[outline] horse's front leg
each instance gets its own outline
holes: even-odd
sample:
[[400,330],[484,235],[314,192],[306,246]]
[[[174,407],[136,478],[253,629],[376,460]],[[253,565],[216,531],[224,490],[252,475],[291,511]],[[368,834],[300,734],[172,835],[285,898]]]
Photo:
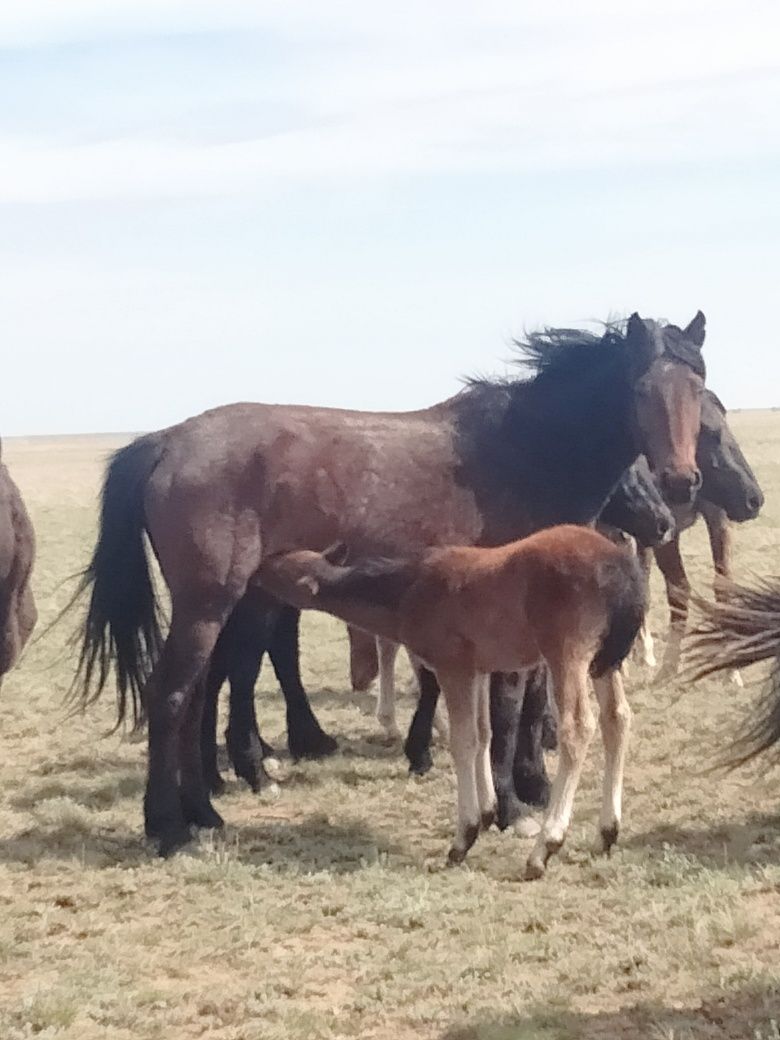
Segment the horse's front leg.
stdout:
[[650,584],[650,575],[652,566],[653,554],[652,549],[642,546],[637,546],[637,556],[644,578],[646,594],[646,600],[648,607],[632,651],[632,658],[638,663],[647,668],[655,668],[657,664],[654,649],[654,643],[649,622]]
[[[714,592],[717,603],[726,603],[728,599],[728,585],[732,577],[733,532],[725,510],[703,501],[700,506],[707,528],[715,573]],[[728,673],[729,681],[739,688],[744,686],[740,671],[732,668]]]
[[656,678],[658,682],[664,681],[674,678],[678,672],[682,641],[687,623],[690,588],[680,553],[680,539],[678,535],[667,544],[654,548],[655,558],[665,580],[668,601],[670,609],[670,626],[662,665]]

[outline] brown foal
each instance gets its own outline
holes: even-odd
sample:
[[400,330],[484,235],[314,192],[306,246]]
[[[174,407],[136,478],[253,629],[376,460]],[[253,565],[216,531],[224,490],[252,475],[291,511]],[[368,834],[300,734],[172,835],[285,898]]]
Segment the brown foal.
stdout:
[[458,794],[457,831],[448,861],[461,863],[482,829],[493,823],[496,806],[490,756],[491,730],[488,685],[490,672],[519,672],[545,662],[548,667],[559,726],[560,761],[545,821],[527,863],[526,877],[541,877],[549,857],[561,847],[567,832],[584,757],[596,726],[589,702],[588,675],[594,676],[606,762],[600,828],[602,847],[608,852],[617,837],[621,815],[623,770],[631,715],[618,669],[630,649],[644,615],[644,582],[635,559],[594,530],[564,524],[497,548],[451,547],[432,549],[406,560],[366,559],[348,567],[340,564],[345,548],[337,545],[324,553],[302,550],[270,556],[261,566],[256,579],[275,595],[299,607],[324,610],[360,628],[408,647],[435,673],[444,694],[450,721],[450,745],[456,770]]

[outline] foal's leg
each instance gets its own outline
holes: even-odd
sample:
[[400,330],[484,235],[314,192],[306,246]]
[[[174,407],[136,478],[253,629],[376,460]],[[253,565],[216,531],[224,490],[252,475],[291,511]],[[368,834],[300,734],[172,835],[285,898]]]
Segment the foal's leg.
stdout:
[[458,816],[455,841],[448,854],[448,861],[452,864],[461,863],[478,836],[481,823],[481,810],[477,774],[477,761],[479,750],[477,707],[479,680],[473,673],[454,672],[442,674],[440,680],[449,713],[451,733],[450,746],[456,772]]
[[420,695],[410,726],[404,746],[404,752],[410,764],[409,768],[411,773],[423,776],[432,766],[430,747],[432,736],[432,727],[440,690],[436,676],[427,668],[421,665],[417,673]]
[[549,858],[562,847],[570,821],[574,799],[586,753],[596,725],[590,705],[588,685],[588,661],[550,662],[553,688],[558,717],[559,766],[552,788],[549,808],[537,840],[527,862],[525,878],[534,879],[543,876]]
[[654,643],[650,628],[649,617],[650,576],[652,567],[653,553],[652,549],[637,545],[637,559],[640,564],[644,578],[646,595],[646,600],[648,607],[632,651],[632,658],[644,666],[650,668],[655,668],[657,663],[654,651]]
[[622,679],[619,671],[612,671],[593,681],[600,708],[599,720],[605,753],[605,768],[603,784],[603,800],[599,823],[603,851],[608,854],[617,839],[621,819],[624,764],[628,743],[631,720],[631,710],[625,695]]
[[479,675],[476,680],[477,714],[477,732],[478,746],[476,760],[476,781],[482,828],[486,830],[495,822],[497,804],[493,776],[491,757],[490,679],[490,675]]
[[401,734],[397,724],[395,710],[395,663],[400,644],[378,636],[376,641],[379,661],[379,688],[376,711],[376,719],[385,730],[388,737],[394,740],[400,739]]
[[[700,507],[707,527],[714,567],[716,574],[714,585],[714,592],[717,603],[727,602],[728,594],[723,583],[731,580],[732,566],[733,534],[731,526],[725,511],[711,504],[702,502]],[[728,674],[729,681],[739,688],[744,686],[740,673],[737,669],[731,669]]]
[[654,549],[655,558],[666,582],[667,597],[670,608],[670,626],[662,665],[657,677],[658,681],[667,680],[676,676],[679,666],[682,639],[686,628],[690,593],[690,587],[684,568],[680,552],[680,540],[678,535],[670,542]]
[[322,729],[311,707],[300,673],[299,629],[300,611],[293,607],[284,604],[279,612],[270,649],[271,661],[285,698],[288,732],[288,745],[293,760],[304,758],[317,759],[333,754],[338,748],[337,741]]

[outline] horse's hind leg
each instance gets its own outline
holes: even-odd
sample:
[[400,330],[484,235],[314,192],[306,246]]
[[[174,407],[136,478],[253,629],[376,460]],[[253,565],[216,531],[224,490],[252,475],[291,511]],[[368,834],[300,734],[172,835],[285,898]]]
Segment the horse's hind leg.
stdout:
[[612,671],[593,681],[600,708],[599,720],[605,753],[605,768],[603,786],[603,800],[599,824],[603,851],[609,853],[618,836],[622,810],[623,773],[631,723],[631,710],[625,695],[622,678],[618,671]]
[[543,808],[549,803],[550,785],[543,752],[546,747],[554,749],[557,743],[555,720],[548,691],[548,674],[545,668],[537,667],[526,673],[523,696],[516,741],[516,750],[513,765],[514,790],[521,803],[527,806]]
[[336,740],[322,729],[312,709],[300,675],[299,632],[300,610],[284,604],[279,611],[269,652],[274,669],[286,701],[289,749],[293,759],[309,758],[314,759],[325,757],[334,753],[338,746]]
[[588,685],[588,662],[584,660],[577,662],[549,661],[558,716],[559,766],[552,787],[550,805],[537,840],[527,862],[525,878],[532,879],[543,876],[549,858],[562,847],[570,822],[575,795],[586,753],[596,725],[590,705]]
[[401,734],[397,724],[395,708],[395,663],[399,647],[397,643],[379,636],[376,641],[377,645],[379,662],[379,688],[376,711],[376,718],[390,739],[395,740],[400,738]]
[[196,716],[188,720],[195,685],[206,668],[221,629],[233,605],[223,589],[221,597],[192,591],[187,597],[187,607],[174,602],[171,625],[163,651],[146,687],[145,696],[149,719],[149,757],[147,786],[144,801],[145,828],[148,836],[160,839],[160,854],[166,855],[189,841],[189,826],[183,808],[179,783],[180,767],[185,764],[187,797],[193,794],[198,801],[195,755],[180,756],[180,739],[193,740],[200,747],[200,733],[193,720],[201,717],[196,705]]
[[220,652],[221,635],[216,646],[206,675],[201,732],[201,756],[205,783],[212,794],[219,795],[224,791],[224,781],[219,771],[217,756],[217,726],[219,694],[227,673],[226,665]]
[[476,681],[477,713],[477,734],[478,746],[476,760],[476,781],[482,828],[486,830],[495,822],[497,803],[493,777],[491,757],[491,744],[490,679],[490,675],[479,675]]
[[182,811],[185,822],[201,828],[221,828],[225,823],[210,801],[210,788],[207,783],[202,760],[202,739],[206,676],[204,671],[193,685],[189,704],[180,731],[180,792]]
[[452,864],[461,863],[476,840],[482,823],[477,771],[479,748],[477,710],[479,679],[472,673],[450,673],[441,675],[440,682],[447,704],[450,722],[450,746],[457,776],[457,824],[455,841],[448,854],[448,862]]

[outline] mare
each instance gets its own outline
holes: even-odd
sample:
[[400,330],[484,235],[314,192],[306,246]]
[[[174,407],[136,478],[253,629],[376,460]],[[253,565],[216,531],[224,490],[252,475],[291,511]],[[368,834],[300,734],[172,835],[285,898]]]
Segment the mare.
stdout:
[[34,531],[19,490],[2,461],[2,448],[0,444],[0,680],[15,664],[37,621],[37,611],[30,582],[35,553]]
[[[226,678],[229,682],[229,721],[225,736],[228,754],[236,774],[258,792],[271,781],[264,765],[277,754],[260,735],[256,718],[254,690],[264,654],[267,650],[286,702],[291,755],[295,758],[304,757],[297,745],[298,721],[310,709],[299,671],[299,613],[290,605],[276,605],[261,590],[251,589],[234,610],[220,636],[212,658],[207,682],[202,734],[202,755],[207,784],[212,793],[221,793],[225,786],[217,766],[216,739],[218,694]],[[640,456],[625,472],[599,515],[599,524],[634,537],[641,546],[660,544],[672,536],[674,523],[671,512],[661,496],[644,456]],[[376,718],[390,739],[401,737],[396,721],[394,667],[399,645],[348,626],[350,653],[350,674],[353,691],[366,691],[379,674]],[[438,705],[432,724],[446,742],[448,731],[447,722]],[[412,666],[416,677],[420,672],[413,659]]]
[[685,672],[694,679],[700,679],[712,674],[744,668],[765,661],[773,661],[769,679],[760,698],[752,708],[753,718],[744,728],[736,743],[734,753],[724,763],[735,767],[745,763],[761,754],[774,751],[776,759],[780,740],[780,579],[774,578],[750,587],[728,583],[726,599],[713,603],[696,601],[703,617],[688,640]]
[[[689,502],[701,482],[695,454],[705,371],[701,353],[705,320],[700,311],[685,330],[631,316],[623,329],[609,328],[602,337],[555,329],[530,337],[523,354],[532,371],[530,379],[474,380],[456,396],[426,409],[401,414],[244,403],[217,408],[167,429],[142,436],[113,455],[104,481],[98,539],[79,591],[89,597],[73,691],[85,706],[101,694],[113,669],[118,683],[118,716],[147,714],[149,725],[149,761],[144,806],[145,828],[164,856],[190,840],[190,826],[222,826],[204,781],[200,742],[206,671],[221,631],[250,586],[257,586],[261,561],[273,553],[346,541],[357,554],[406,556],[435,545],[498,545],[557,522],[592,522],[629,464],[644,452],[672,499]],[[165,639],[146,549],[147,535],[171,596],[171,621]]]
[[[687,623],[690,588],[680,552],[680,535],[694,524],[701,515],[707,527],[716,578],[714,588],[716,599],[721,600],[726,593],[723,580],[730,581],[733,533],[729,521],[741,523],[755,518],[763,505],[764,495],[727,422],[725,408],[714,393],[706,389],[702,399],[701,424],[696,453],[697,462],[702,476],[702,484],[692,503],[672,505],[676,528],[675,538],[665,544],[640,552],[640,559],[648,577],[653,553],[664,578],[670,612],[670,627],[663,660],[657,679],[663,681],[674,677],[678,672],[681,643]],[[651,667],[655,665],[652,636],[646,623],[637,642],[637,653],[642,662]],[[739,672],[734,672],[731,679],[740,685]]]
[[278,596],[304,608],[317,608],[408,648],[435,674],[446,703],[451,729],[450,746],[457,777],[457,830],[448,861],[460,864],[480,832],[494,822],[497,805],[491,765],[489,683],[490,673],[524,671],[543,664],[548,672],[559,725],[559,766],[552,790],[549,809],[527,864],[526,878],[541,877],[549,859],[563,844],[585,755],[596,726],[590,705],[589,674],[594,679],[605,755],[603,799],[599,822],[603,849],[608,852],[617,838],[621,818],[623,773],[631,715],[618,670],[633,644],[644,614],[644,579],[635,557],[589,527],[566,525],[546,529],[498,548],[450,547],[429,549],[407,560],[364,558],[349,566],[339,565],[343,546],[322,554],[304,550],[269,557],[261,567],[261,581]]

